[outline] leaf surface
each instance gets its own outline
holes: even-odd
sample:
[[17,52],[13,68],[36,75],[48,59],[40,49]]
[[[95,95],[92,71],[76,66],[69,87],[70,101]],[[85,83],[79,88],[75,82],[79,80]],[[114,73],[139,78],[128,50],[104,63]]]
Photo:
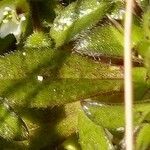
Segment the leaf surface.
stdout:
[[93,150],[97,149],[98,150],[98,149],[105,150],[112,150],[114,149],[111,142],[110,143],[110,139],[107,136],[106,132],[102,127],[95,124],[82,112],[80,112],[78,121],[79,135],[80,142],[82,150],[86,150],[88,149]]
[[26,139],[28,135],[28,132],[27,128],[25,124],[20,117],[17,116],[9,106],[5,103],[0,102],[0,136],[8,140],[22,140]]

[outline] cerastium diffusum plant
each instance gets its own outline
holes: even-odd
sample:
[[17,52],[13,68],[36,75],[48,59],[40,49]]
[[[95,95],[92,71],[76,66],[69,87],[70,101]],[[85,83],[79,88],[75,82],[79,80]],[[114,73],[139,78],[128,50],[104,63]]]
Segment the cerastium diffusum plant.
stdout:
[[[125,149],[125,129],[124,96],[124,25],[126,0],[26,0],[1,0],[0,3],[0,149],[38,149],[48,149],[52,150],[56,149],[75,150],[104,150]],[[136,150],[148,150],[150,147],[150,27],[150,4],[148,0],[139,0],[134,2],[132,11],[131,52],[132,68],[133,100],[133,145]]]

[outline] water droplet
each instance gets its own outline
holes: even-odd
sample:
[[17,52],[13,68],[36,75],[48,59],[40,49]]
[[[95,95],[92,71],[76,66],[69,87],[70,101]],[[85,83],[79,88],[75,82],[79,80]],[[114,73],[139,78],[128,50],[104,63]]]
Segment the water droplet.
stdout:
[[3,76],[4,75],[0,74],[0,78],[3,78]]
[[38,81],[42,82],[43,80],[43,76],[37,76]]
[[138,55],[139,60],[140,59],[143,59],[141,55]]
[[12,15],[8,15],[8,19],[11,20],[13,16]]
[[82,107],[85,112],[89,115],[90,115],[92,114],[88,111],[88,107],[86,105],[82,105],[84,106]]
[[8,133],[5,129],[4,134],[5,137],[6,135],[7,137]]
[[100,5],[100,3],[101,2],[97,1],[97,5]]
[[25,21],[26,19],[26,17],[22,14],[20,15],[19,16],[19,17],[21,21]]
[[9,105],[8,104],[4,102],[3,105],[4,105],[6,109],[10,109]]
[[114,12],[110,15],[107,17],[109,17],[116,20],[122,20],[124,16],[125,12],[125,10],[124,9],[120,9],[120,10]]
[[11,77],[11,75],[12,74],[8,73],[8,76]]
[[25,56],[26,56],[26,52],[21,53]]
[[83,10],[80,10],[79,14],[79,18],[80,18],[91,13],[93,10],[91,9],[87,9]]
[[68,17],[69,18],[61,18],[59,21],[60,23],[65,24],[68,26],[70,26],[72,23],[72,18]]

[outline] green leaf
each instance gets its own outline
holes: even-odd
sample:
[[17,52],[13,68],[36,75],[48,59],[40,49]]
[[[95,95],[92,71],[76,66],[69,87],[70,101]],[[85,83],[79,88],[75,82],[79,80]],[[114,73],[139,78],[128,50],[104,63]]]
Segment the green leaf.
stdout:
[[146,65],[150,73],[150,63],[149,59],[150,60],[149,56],[150,52],[150,12],[148,8],[147,11],[146,10],[143,16],[143,24],[144,38],[145,39],[141,40],[137,46],[138,52],[141,53],[139,54],[143,56],[145,61],[145,65]]
[[[23,105],[33,107],[45,107],[49,106],[65,104],[65,103],[87,98],[92,97],[96,95],[101,95],[101,93],[107,93],[113,91],[118,91],[122,90],[123,86],[122,75],[122,70],[118,67],[108,66],[104,64],[99,64],[93,60],[64,50],[53,50],[49,48],[43,48],[42,51],[39,49],[27,49],[24,51],[19,51],[1,58],[0,61],[1,70],[0,95],[9,99],[9,103],[13,105]],[[135,82],[135,88],[142,89],[143,93],[147,88],[147,86],[144,79],[141,83],[137,83],[138,78]],[[145,80],[145,73],[144,71],[141,78],[140,76],[140,81],[143,77]],[[143,95],[137,98],[141,99]],[[141,69],[139,72],[142,73]]]
[[137,42],[136,48],[140,56],[141,55],[143,57],[147,56],[146,55],[146,51],[147,52],[150,46],[150,41],[146,40],[141,40],[138,44]]
[[122,76],[123,76],[122,71],[119,67],[107,66],[109,65],[98,63],[93,60],[68,51],[62,50],[53,50],[49,48],[44,48],[42,49],[25,49],[25,51],[17,51],[12,54],[0,58],[0,76],[1,80],[0,85],[0,96],[8,98],[10,104],[23,105],[33,107],[44,107],[64,104],[68,102],[75,101],[93,96],[102,93],[109,91],[120,91],[123,85]]
[[24,122],[23,122],[21,118],[19,118],[7,104],[2,102],[2,101],[1,99],[0,106],[0,123],[1,121],[0,126],[0,136],[8,140],[22,140],[26,139],[28,135],[28,131],[26,126]]
[[29,145],[26,145],[27,149],[46,149],[51,148],[49,149],[54,149],[59,146],[58,141],[60,143],[67,139],[71,136],[77,132],[78,116],[78,112],[80,108],[80,103],[78,102],[74,102],[76,103],[72,103],[65,105],[62,106],[44,109],[36,109],[24,107],[19,107],[18,114],[20,114],[25,121],[29,129],[29,134],[30,138],[28,140]]
[[94,56],[99,55],[99,57],[102,55],[106,56],[110,56],[110,58],[117,57],[123,57],[123,34],[118,31],[114,26],[108,24],[104,24],[103,26],[96,27],[91,30],[88,30],[84,32],[78,40],[75,46],[75,50],[80,53],[83,54],[92,55]]
[[[122,104],[110,104],[93,102],[87,101],[82,101],[83,109],[89,118],[97,124],[106,128],[113,131],[123,132],[124,130],[125,121],[124,120],[125,117],[124,112],[124,105]],[[150,119],[146,117],[148,116],[150,112],[149,110],[150,106],[150,102],[148,101],[144,102],[142,102],[140,103],[134,104],[133,110],[134,122],[134,126],[138,125],[144,121],[144,120],[147,121]]]
[[136,150],[148,150],[150,147],[150,124],[146,123],[144,125],[143,123],[139,130],[137,134],[136,132]]
[[55,149],[59,146],[58,141],[60,143],[69,138],[77,132],[77,128],[78,112],[80,108],[80,103],[78,102],[74,102],[76,103],[72,103],[58,107],[57,107],[42,109],[22,107],[15,107],[15,109],[18,115],[22,117],[28,127],[29,133],[29,137],[27,140],[23,141],[11,141],[1,140],[0,138],[0,144],[1,148],[6,148],[18,150],[33,149]]
[[144,11],[146,10],[149,5],[150,5],[149,0],[140,0],[140,3]]
[[29,49],[29,48],[21,51],[17,51],[11,54],[9,54],[4,57],[0,57],[0,79],[4,80],[7,79],[14,79],[12,80],[21,79],[27,77],[29,77],[29,75],[34,75],[34,74],[38,75],[42,75],[51,78],[49,79],[58,78],[71,78],[75,79],[79,78],[92,79],[109,79],[116,78],[121,79],[123,78],[123,74],[121,68],[116,66],[110,66],[106,64],[98,63],[95,61],[89,58],[73,53],[70,52],[64,49],[65,50],[54,50],[50,48],[36,49]]
[[[144,99],[145,96],[148,92],[150,88],[150,84],[149,82],[150,80],[148,78],[148,70],[144,67],[135,67],[132,69],[133,79],[134,95],[134,99],[137,101]],[[149,99],[150,98],[150,94],[149,97],[148,95],[146,99]]]
[[149,29],[150,25],[150,11],[148,8],[147,11],[144,13],[143,18],[143,26],[145,38],[146,39],[150,41],[150,27]]
[[82,150],[93,150],[97,149],[104,150],[110,150],[114,149],[112,143],[111,144],[110,140],[107,135],[106,130],[102,128],[102,127],[95,124],[82,112],[80,112],[78,122],[78,126],[80,142]]
[[78,79],[60,79],[49,81],[44,81],[42,82],[38,80],[36,75],[35,79],[34,77],[33,77],[29,79],[24,79],[20,81],[18,80],[19,81],[13,80],[15,81],[5,80],[0,82],[0,93],[2,97],[6,97],[7,98],[10,105],[24,106],[29,107],[45,107],[59,105],[65,104],[70,102],[77,101],[97,95],[108,92],[109,91],[120,91],[120,88],[122,88],[122,80],[108,80],[92,79],[94,80],[88,79],[82,79],[84,78]]
[[50,34],[55,41],[56,45],[56,47],[58,47],[71,40],[73,37],[84,29],[96,23],[100,20],[105,16],[107,12],[111,11],[111,8],[113,4],[113,2],[100,1],[92,0],[82,0],[72,3],[63,10],[65,11],[62,11],[60,15],[59,15],[55,18],[54,23],[50,31]]
[[[123,49],[124,43],[123,36],[123,32],[119,31],[116,27],[112,25],[107,23],[107,24],[102,25],[94,28],[90,30],[85,30],[79,37],[75,45],[74,50],[79,53],[81,54],[90,56],[95,58],[103,62],[106,62],[112,64],[122,65],[123,63],[124,47]],[[141,60],[134,56],[134,53],[132,59],[134,64],[141,64],[142,62]],[[133,32],[134,42],[136,42],[138,36],[134,33]],[[135,33],[135,30],[134,31]]]
[[28,75],[26,74],[33,73],[33,71],[37,70],[45,64],[49,62],[49,60],[51,60],[53,55],[50,55],[54,53],[53,50],[49,49],[43,49],[43,51],[42,51],[39,49],[26,49],[21,51],[17,51],[13,53],[9,54],[4,57],[0,57],[0,69],[1,79],[19,79],[24,77]]
[[148,40],[143,40],[139,42],[136,47],[138,52],[139,52],[140,56],[142,56],[143,60],[144,58],[144,63],[147,69],[148,73],[148,74],[147,76],[149,81],[150,77],[150,41]]
[[132,38],[132,47],[133,47],[144,38],[145,34],[144,36],[143,29],[143,25],[142,27],[143,23],[142,25],[143,21],[142,23],[141,18],[137,17],[138,16],[133,15],[132,28],[132,36],[131,34]]
[[124,16],[125,2],[121,0],[116,0],[116,3],[114,9],[110,14],[110,16],[108,13],[108,17],[111,21],[120,20],[121,21],[122,20]]

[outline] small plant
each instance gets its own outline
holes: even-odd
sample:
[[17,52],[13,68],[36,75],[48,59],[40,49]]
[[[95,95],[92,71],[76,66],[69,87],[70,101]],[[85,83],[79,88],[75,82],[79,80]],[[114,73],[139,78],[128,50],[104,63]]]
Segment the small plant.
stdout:
[[[123,44],[125,1],[121,0],[53,0],[1,0],[0,3],[0,149],[15,149],[13,150],[30,149],[37,150],[48,149],[52,150],[56,149],[73,150],[120,150],[125,149],[124,138],[124,87]],[[132,71],[133,77],[134,105],[133,109],[134,139],[134,145],[136,150],[146,150],[150,149],[150,11],[149,9],[150,5],[148,0],[142,0],[138,2],[134,1],[132,29],[132,59],[133,67]]]

